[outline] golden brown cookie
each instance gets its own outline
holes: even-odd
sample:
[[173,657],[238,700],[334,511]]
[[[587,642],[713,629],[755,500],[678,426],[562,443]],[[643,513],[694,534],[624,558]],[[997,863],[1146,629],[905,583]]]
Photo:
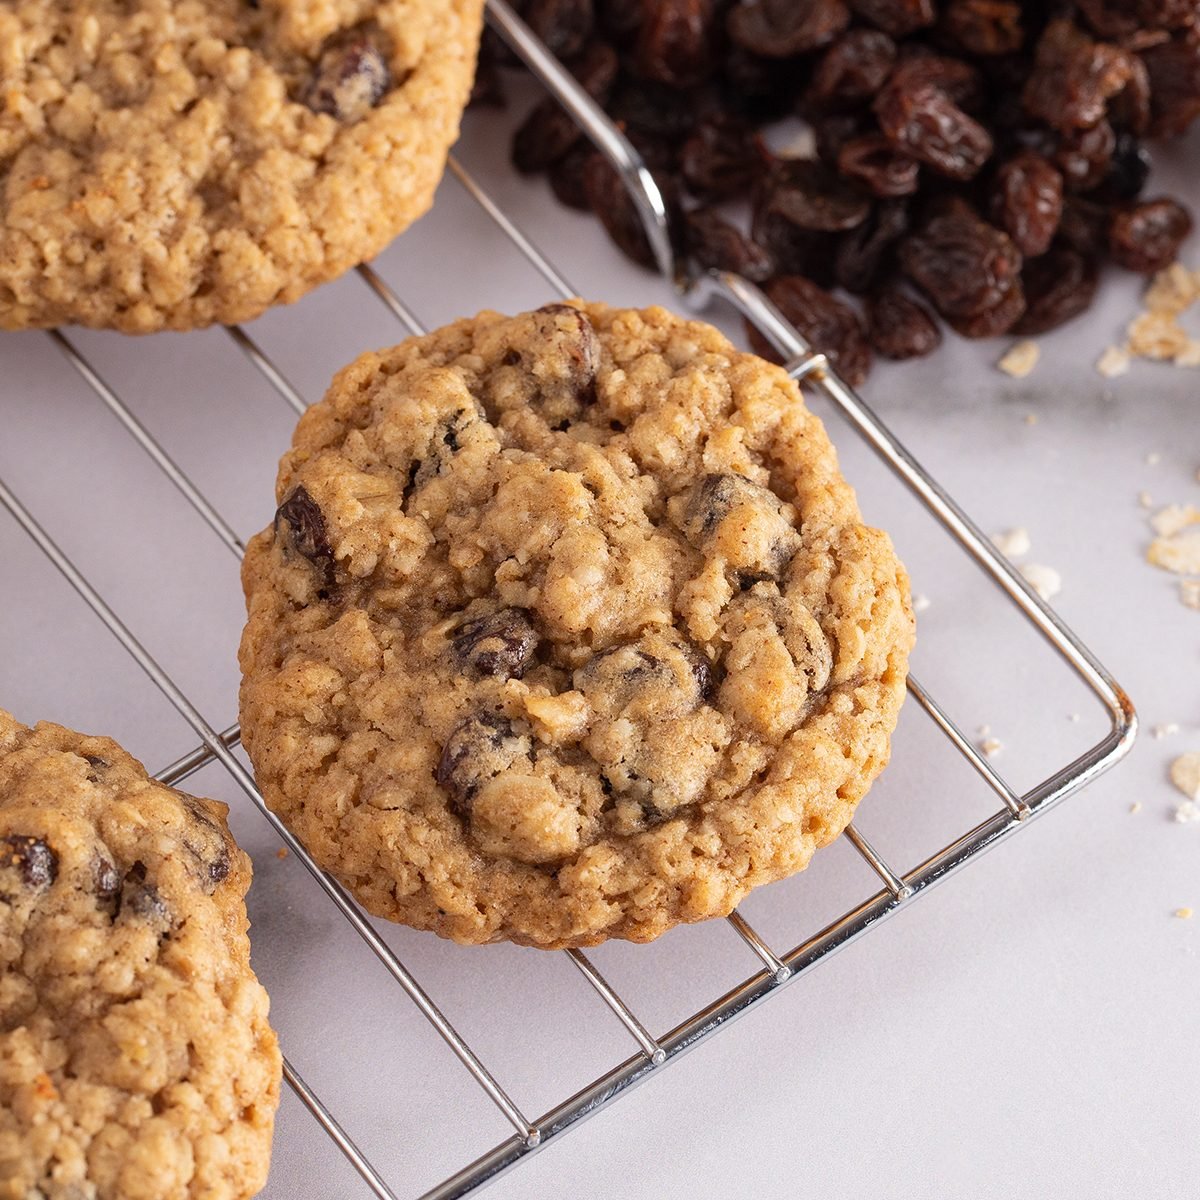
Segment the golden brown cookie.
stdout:
[[108,738],[81,735],[49,723],[28,729],[0,710],[0,1200],[243,1200],[256,1194],[266,1181],[281,1072],[280,1052],[267,1020],[269,999],[250,968],[244,897],[251,875],[249,859],[235,845],[225,823],[226,806],[186,795],[150,780],[139,763]]
[[0,329],[75,323],[137,333],[249,320],[272,304],[289,302],[373,255],[428,208],[471,86],[483,0],[239,0],[20,0],[0,6]]
[[613,936],[646,941],[676,923],[726,914],[753,887],[793,873],[839,834],[888,756],[914,633],[906,577],[885,535],[864,525],[823,430],[783,371],[734,348],[716,329],[654,309],[634,311],[558,304],[512,318],[488,312],[349,365],[301,422],[279,472],[275,524],[252,540],[243,569],[250,618],[241,644],[243,737],[269,804],[372,912],[469,943],[503,939],[544,947],[590,945]]

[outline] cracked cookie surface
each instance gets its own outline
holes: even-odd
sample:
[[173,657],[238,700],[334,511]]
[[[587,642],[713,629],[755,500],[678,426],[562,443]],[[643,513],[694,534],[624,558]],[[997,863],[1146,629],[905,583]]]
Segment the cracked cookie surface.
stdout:
[[75,323],[135,333],[246,321],[273,304],[289,302],[376,253],[429,207],[469,92],[481,22],[482,0],[149,0],[18,0],[0,7],[0,329]]
[[782,371],[736,349],[715,329],[662,311],[557,304],[511,318],[489,312],[356,361],[302,418],[278,474],[275,523],[252,540],[242,571],[250,615],[241,645],[243,738],[267,800],[314,853],[372,912],[469,943],[503,939],[545,947],[593,944],[611,936],[647,941],[674,924],[728,913],[751,887],[791,874],[841,831],[888,756],[914,633],[906,577],[885,535],[864,525],[823,429]]
[[276,1039],[268,1023],[268,997],[250,969],[245,898],[251,866],[228,832],[223,804],[186,795],[150,780],[141,766],[114,742],[43,723],[30,730],[0,711],[0,1199],[13,1200],[239,1200],[256,1195],[266,1181],[282,1066]]

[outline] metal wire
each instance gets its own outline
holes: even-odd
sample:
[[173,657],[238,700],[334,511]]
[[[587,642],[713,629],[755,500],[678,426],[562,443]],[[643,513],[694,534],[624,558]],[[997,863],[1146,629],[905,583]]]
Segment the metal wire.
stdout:
[[[269,809],[232,750],[241,737],[236,723],[218,734],[2,480],[0,502],[202,739],[202,744],[158,773],[163,782],[180,783],[209,762],[218,760],[447,1044],[517,1132],[429,1192],[422,1200],[447,1200],[467,1194],[576,1124],[843,946],[1018,829],[1026,817],[1039,814],[1091,781],[1127,753],[1136,731],[1136,716],[1123,690],[862,401],[833,371],[828,360],[802,339],[758,288],[735,276],[715,272],[689,277],[674,256],[662,197],[636,151],[502,0],[489,0],[489,19],[619,169],[643,217],[660,268],[693,307],[724,299],[755,324],[785,354],[792,377],[820,390],[1083,681],[1108,714],[1110,729],[1098,743],[1024,795],[1018,796],[962,734],[957,725],[920,684],[910,678],[908,689],[926,714],[1000,799],[1005,807],[902,876],[855,827],[847,828],[847,840],[883,884],[882,889],[783,956],[772,950],[737,911],[727,921],[763,968],[657,1040],[584,954],[569,950],[570,960],[637,1045],[638,1052],[531,1124],[335,880],[323,872]],[[109,411],[231,552],[241,555],[244,544],[218,510],[162,448],[65,335],[55,330],[49,336]],[[557,268],[454,158],[449,170],[502,232],[560,296],[576,292]],[[288,1061],[284,1077],[311,1114],[380,1200],[395,1200],[395,1194]],[[284,374],[243,329],[231,326],[227,335],[295,413],[304,412],[305,402]],[[371,265],[361,265],[358,275],[410,334],[423,329],[411,310]]]

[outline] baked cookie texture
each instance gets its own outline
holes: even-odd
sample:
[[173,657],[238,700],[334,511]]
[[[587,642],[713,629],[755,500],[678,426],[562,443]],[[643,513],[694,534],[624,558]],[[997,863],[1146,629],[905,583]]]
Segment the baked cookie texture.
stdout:
[[0,328],[36,327],[68,322],[138,333],[249,320],[272,304],[289,302],[376,253],[429,207],[469,92],[481,23],[480,0],[41,0],[0,4]]
[[0,711],[0,1199],[9,1200],[238,1200],[255,1195],[266,1181],[282,1061],[268,1018],[268,997],[250,969],[244,896],[250,881],[250,860],[236,847],[225,824],[225,805],[185,795],[149,779],[141,765],[109,738],[84,736],[50,723],[27,728]]
[[310,849],[372,912],[464,942],[513,941],[547,948],[653,938],[675,923],[727,914],[752,887],[792,874],[841,832],[888,756],[914,634],[906,576],[885,534],[864,526],[822,426],[783,371],[736,349],[715,329],[656,308],[636,312],[577,302],[510,317],[488,312],[354,362],[301,420],[277,478],[278,516],[250,545],[242,573],[250,613],[240,649],[242,734],[267,800]]

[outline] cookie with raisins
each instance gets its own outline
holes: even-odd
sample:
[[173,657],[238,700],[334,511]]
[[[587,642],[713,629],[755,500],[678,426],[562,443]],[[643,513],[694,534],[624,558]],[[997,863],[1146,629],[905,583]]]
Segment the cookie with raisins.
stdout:
[[268,803],[371,912],[468,943],[506,939],[541,947],[584,946],[612,936],[647,941],[677,923],[727,914],[751,888],[795,872],[841,832],[888,756],[914,633],[906,577],[886,535],[865,526],[824,431],[783,371],[735,348],[714,328],[655,309],[636,311],[575,302],[510,317],[488,312],[352,363],[302,420],[278,473],[275,520],[250,543],[242,574],[250,614],[241,645],[241,732]]
[[0,1196],[124,1200],[247,1200],[265,1184],[281,1075],[280,1049],[268,1022],[268,997],[250,969],[244,896],[250,881],[250,861],[236,846],[225,823],[226,806],[159,785],[115,742],[44,723],[28,729],[0,710]]

